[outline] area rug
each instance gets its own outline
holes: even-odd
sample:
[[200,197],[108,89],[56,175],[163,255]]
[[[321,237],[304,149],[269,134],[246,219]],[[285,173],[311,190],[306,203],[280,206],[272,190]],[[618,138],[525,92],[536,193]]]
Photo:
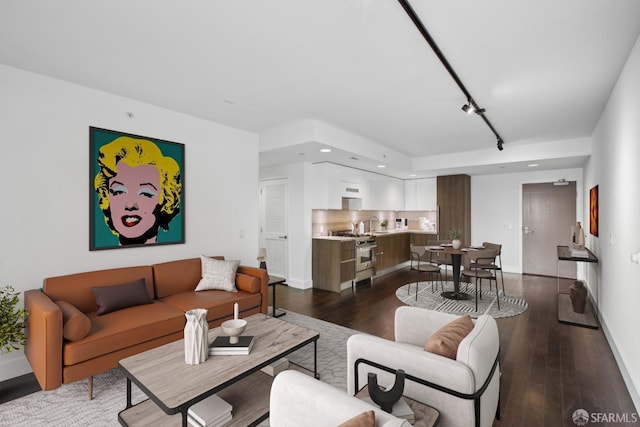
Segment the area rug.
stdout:
[[[126,379],[119,369],[112,369],[94,377],[94,400],[88,400],[87,381],[81,381],[65,385],[51,391],[35,393],[0,405],[0,426],[53,426],[119,426],[117,414],[124,409],[126,401]],[[359,332],[337,325],[288,311],[286,315],[279,319],[318,331],[320,335],[318,342],[318,372],[322,381],[346,391],[346,342],[349,336]],[[307,346],[287,356],[291,362],[304,367],[313,368],[313,346]],[[137,403],[147,398],[133,385],[132,402]],[[267,420],[261,426],[269,424]]]
[[[488,314],[495,318],[501,318],[519,315],[528,309],[528,304],[523,298],[510,295],[503,295],[501,291],[499,297],[500,307],[499,309],[494,285],[493,290],[482,289],[482,299],[478,294],[478,308],[476,312],[475,303],[475,285],[470,285],[467,292],[473,295],[473,299],[467,300],[452,300],[442,297],[438,281],[438,290],[436,291],[435,283],[432,292],[432,283],[428,281],[419,282],[418,295],[416,301],[415,282],[401,286],[396,292],[396,297],[407,305],[460,315],[469,314],[473,319],[483,314]],[[453,282],[444,282],[444,290],[453,290]],[[463,292],[466,288],[467,283],[459,283]]]

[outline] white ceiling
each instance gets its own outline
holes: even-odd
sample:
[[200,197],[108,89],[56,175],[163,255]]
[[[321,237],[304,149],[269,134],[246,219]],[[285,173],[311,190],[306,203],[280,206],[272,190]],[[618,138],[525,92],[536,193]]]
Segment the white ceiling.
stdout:
[[[617,78],[640,31],[640,0],[512,0],[456,1],[414,0],[410,2],[462,81],[504,140],[504,152],[496,150],[496,138],[478,115],[465,115],[460,108],[467,100],[395,0],[136,0],[87,1],[83,0],[0,0],[0,63],[120,95],[261,134],[261,165],[298,161],[331,161],[380,172],[376,164],[387,163],[383,173],[404,178],[449,173],[496,173],[523,170],[534,160],[542,168],[581,167],[590,152],[589,139]],[[331,146],[334,151],[327,156],[318,152],[319,146]]]

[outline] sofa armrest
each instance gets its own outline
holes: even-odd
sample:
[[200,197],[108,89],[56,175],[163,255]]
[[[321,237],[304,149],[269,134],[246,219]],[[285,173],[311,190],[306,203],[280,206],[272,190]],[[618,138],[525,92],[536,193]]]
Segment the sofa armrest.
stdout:
[[240,273],[256,277],[260,280],[260,292],[262,296],[261,303],[261,307],[260,311],[266,315],[268,312],[268,287],[269,277],[267,271],[259,268],[240,265],[237,270],[238,273]]
[[43,390],[52,390],[62,385],[62,362],[63,326],[63,316],[59,306],[40,290],[30,290],[25,292],[24,303],[25,307],[28,311],[27,325],[26,327],[27,343],[24,350],[35,376]]
[[395,313],[395,341],[411,344],[423,347],[431,335],[443,326],[459,317],[455,315],[428,310],[416,307],[403,306],[398,308]]
[[[382,365],[393,370],[403,369],[406,374],[458,392],[467,394],[475,392],[475,382],[473,372],[465,365],[454,360],[424,351],[422,347],[392,341],[366,334],[354,334],[347,340],[347,387],[349,395],[355,395],[356,361],[362,359]],[[377,374],[379,384],[384,387],[392,387],[396,375],[375,368],[365,363],[361,363],[357,368],[358,382],[358,388],[362,388],[367,382],[367,372],[373,372]],[[405,395],[427,404],[431,401],[423,396],[433,393],[441,393],[440,391],[422,386],[408,379],[405,384]]]
[[364,412],[371,410],[375,410],[376,426],[382,427],[403,426],[409,426],[409,423],[383,411],[355,397],[346,395],[343,391],[297,371],[289,370],[279,373],[275,378],[271,389],[269,421],[272,426],[285,427],[292,427],[305,426],[309,427],[322,426],[336,426],[345,421]]

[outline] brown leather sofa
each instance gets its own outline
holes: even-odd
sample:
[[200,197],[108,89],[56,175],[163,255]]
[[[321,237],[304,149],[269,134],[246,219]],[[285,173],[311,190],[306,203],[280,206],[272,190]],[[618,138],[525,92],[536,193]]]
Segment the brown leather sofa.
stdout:
[[[210,327],[214,327],[233,317],[234,303],[238,303],[241,316],[245,317],[257,313],[267,313],[268,297],[268,275],[266,270],[239,265],[236,276],[237,293],[218,290],[194,291],[201,278],[201,264],[200,257],[145,266],[128,267],[74,274],[44,279],[43,288],[26,291],[24,301],[28,311],[26,356],[42,389],[49,390],[85,378],[89,378],[89,397],[92,398],[92,376],[103,371],[116,367],[119,360],[146,350],[183,338],[186,311],[196,308],[206,308]],[[90,288],[114,285],[135,281],[144,278],[146,290],[153,303],[124,308],[101,315],[97,315],[98,305]],[[89,330],[89,323],[84,315],[90,320],[90,330],[84,338],[72,341],[63,338],[66,333],[62,307],[77,308],[76,315],[83,318]]]

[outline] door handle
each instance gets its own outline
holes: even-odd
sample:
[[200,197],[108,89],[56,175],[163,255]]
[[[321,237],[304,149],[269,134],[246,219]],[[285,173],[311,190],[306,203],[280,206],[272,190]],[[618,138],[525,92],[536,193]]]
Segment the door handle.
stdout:
[[524,234],[530,234],[534,233],[534,230],[533,230],[528,227],[523,227],[523,230]]
[[285,239],[286,240],[287,239],[287,235],[283,235],[285,236],[278,236],[279,239]]

